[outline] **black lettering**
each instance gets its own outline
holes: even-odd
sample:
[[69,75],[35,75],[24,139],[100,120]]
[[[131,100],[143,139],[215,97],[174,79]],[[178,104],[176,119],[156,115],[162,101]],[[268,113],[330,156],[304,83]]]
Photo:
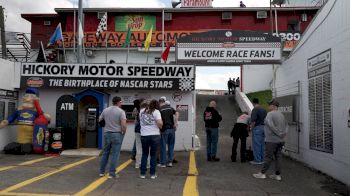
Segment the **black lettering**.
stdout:
[[226,53],[227,58],[228,57],[231,57],[232,53],[232,51],[228,50]]
[[166,76],[175,76],[176,71],[176,67],[167,67],[165,68]]
[[68,67],[66,66],[61,66],[61,74],[66,75],[67,75],[67,71]]
[[117,66],[117,71],[116,75],[123,75],[123,67],[121,66]]
[[131,67],[128,67],[128,74],[126,75],[131,76],[133,75],[133,67],[129,66]]
[[194,52],[192,51],[185,50],[184,53],[185,51],[185,57],[191,57],[191,54]]
[[52,66],[51,70],[52,74],[53,74],[57,75],[60,71],[60,69],[57,65],[53,65],[55,66]]
[[80,66],[79,69],[79,75],[88,75],[89,72],[88,67],[89,66]]
[[98,67],[96,66],[90,66],[89,73],[89,74],[93,75],[97,75],[98,73]]
[[149,67],[149,72],[148,76],[155,76],[155,67]]
[[43,65],[39,65],[35,66],[35,73],[38,74],[43,74],[43,72],[39,70],[39,69],[43,67]]
[[157,76],[161,76],[164,74],[164,70],[163,67],[156,67],[156,74]]
[[115,75],[116,72],[115,67],[111,66],[108,66],[106,70],[107,75]]

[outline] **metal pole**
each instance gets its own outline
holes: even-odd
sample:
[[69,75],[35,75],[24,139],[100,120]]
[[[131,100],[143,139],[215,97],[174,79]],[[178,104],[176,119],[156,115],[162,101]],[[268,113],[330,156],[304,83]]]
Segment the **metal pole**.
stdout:
[[279,35],[278,30],[278,26],[277,13],[277,7],[275,7],[275,22],[276,34]]
[[164,51],[164,40],[165,36],[163,35],[165,35],[164,30],[164,14],[165,16],[164,12],[164,8],[162,11],[162,51]]
[[1,41],[2,53],[2,57],[3,59],[7,59],[7,52],[6,45],[5,32],[4,15],[3,7],[1,5],[0,8],[0,25]]
[[[83,5],[82,0],[79,0],[78,16],[78,22],[81,23],[82,23],[83,19]],[[82,52],[82,42],[78,42],[78,49],[77,62],[80,63],[82,62],[81,56]],[[78,32],[78,40],[81,40],[82,39],[81,34],[82,33]]]
[[272,9],[271,0],[269,0],[270,2],[270,21],[271,31],[271,35],[273,35],[273,20]]
[[130,47],[130,43],[128,43],[128,48],[126,58],[126,64],[128,64],[128,59]]
[[107,64],[108,63],[107,58],[107,51],[108,53],[107,49],[108,41],[107,43],[108,36],[107,38],[108,34],[107,32],[109,31],[106,31],[105,36],[105,63]]
[[74,13],[73,28],[73,36],[74,40],[73,38],[74,53],[74,54],[77,59],[76,48],[76,11],[74,7]]

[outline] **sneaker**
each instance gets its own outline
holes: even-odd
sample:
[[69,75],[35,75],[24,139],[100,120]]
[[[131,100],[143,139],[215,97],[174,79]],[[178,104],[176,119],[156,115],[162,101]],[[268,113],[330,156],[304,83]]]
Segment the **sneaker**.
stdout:
[[103,173],[99,174],[100,177],[104,177],[105,175],[106,174],[101,174]]
[[135,165],[135,169],[139,169],[140,167],[140,165],[136,164]]
[[266,175],[260,172],[256,174],[253,174],[253,177],[260,179],[265,179],[266,177]]
[[157,177],[157,175],[155,174],[153,175],[151,175],[151,179],[156,179]]
[[144,175],[140,175],[141,180],[142,179],[145,179],[147,177]]
[[264,162],[250,161],[250,164],[256,165],[260,165],[265,163]]
[[167,164],[167,167],[173,167],[173,166],[172,162],[171,162]]
[[159,164],[156,166],[163,168],[165,168],[167,166],[163,164]]
[[113,175],[108,175],[108,179],[114,179],[119,178],[119,175],[117,174]]
[[211,162],[213,160],[211,159],[213,158],[209,157],[208,156],[207,161]]
[[220,161],[220,158],[218,158],[214,156],[210,159],[212,159],[212,161],[216,162]]
[[272,174],[274,175],[270,175],[269,178],[272,179],[279,181],[281,181],[282,180],[280,175]]

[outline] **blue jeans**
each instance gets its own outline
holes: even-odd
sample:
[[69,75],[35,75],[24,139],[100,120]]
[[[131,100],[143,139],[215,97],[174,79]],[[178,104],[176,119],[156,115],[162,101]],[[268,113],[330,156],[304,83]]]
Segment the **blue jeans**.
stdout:
[[252,137],[253,149],[254,161],[259,162],[263,162],[264,160],[264,141],[265,137],[264,132],[264,127],[263,125],[259,125],[261,126],[254,127],[252,131]]
[[142,156],[141,161],[140,174],[142,175],[146,175],[147,169],[147,160],[150,153],[150,173],[151,175],[155,175],[156,173],[156,160],[157,148],[160,142],[160,135],[152,135],[148,136],[141,136],[142,150]]
[[218,128],[206,128],[207,138],[207,157],[210,158],[216,156],[217,151],[218,135]]
[[[160,164],[164,165],[167,163],[172,163],[174,154],[175,136],[175,129],[167,129],[162,133],[161,134],[160,153]],[[167,145],[168,147],[168,154],[167,151]]]
[[110,162],[109,173],[110,176],[115,177],[116,173],[116,167],[118,163],[119,157],[124,135],[119,132],[108,132],[104,133],[104,147],[101,161],[100,162],[100,174],[104,174],[105,173],[105,169],[108,162],[109,156],[111,156]]

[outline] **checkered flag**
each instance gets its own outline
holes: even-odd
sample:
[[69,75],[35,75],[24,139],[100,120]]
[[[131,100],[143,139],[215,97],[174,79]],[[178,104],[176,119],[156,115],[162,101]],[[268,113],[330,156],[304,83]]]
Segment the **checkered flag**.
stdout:
[[194,89],[194,80],[191,78],[181,78],[179,81],[179,89],[182,91],[193,91]]
[[96,37],[99,37],[102,32],[107,31],[107,12],[106,12],[100,21],[98,28],[97,27]]

